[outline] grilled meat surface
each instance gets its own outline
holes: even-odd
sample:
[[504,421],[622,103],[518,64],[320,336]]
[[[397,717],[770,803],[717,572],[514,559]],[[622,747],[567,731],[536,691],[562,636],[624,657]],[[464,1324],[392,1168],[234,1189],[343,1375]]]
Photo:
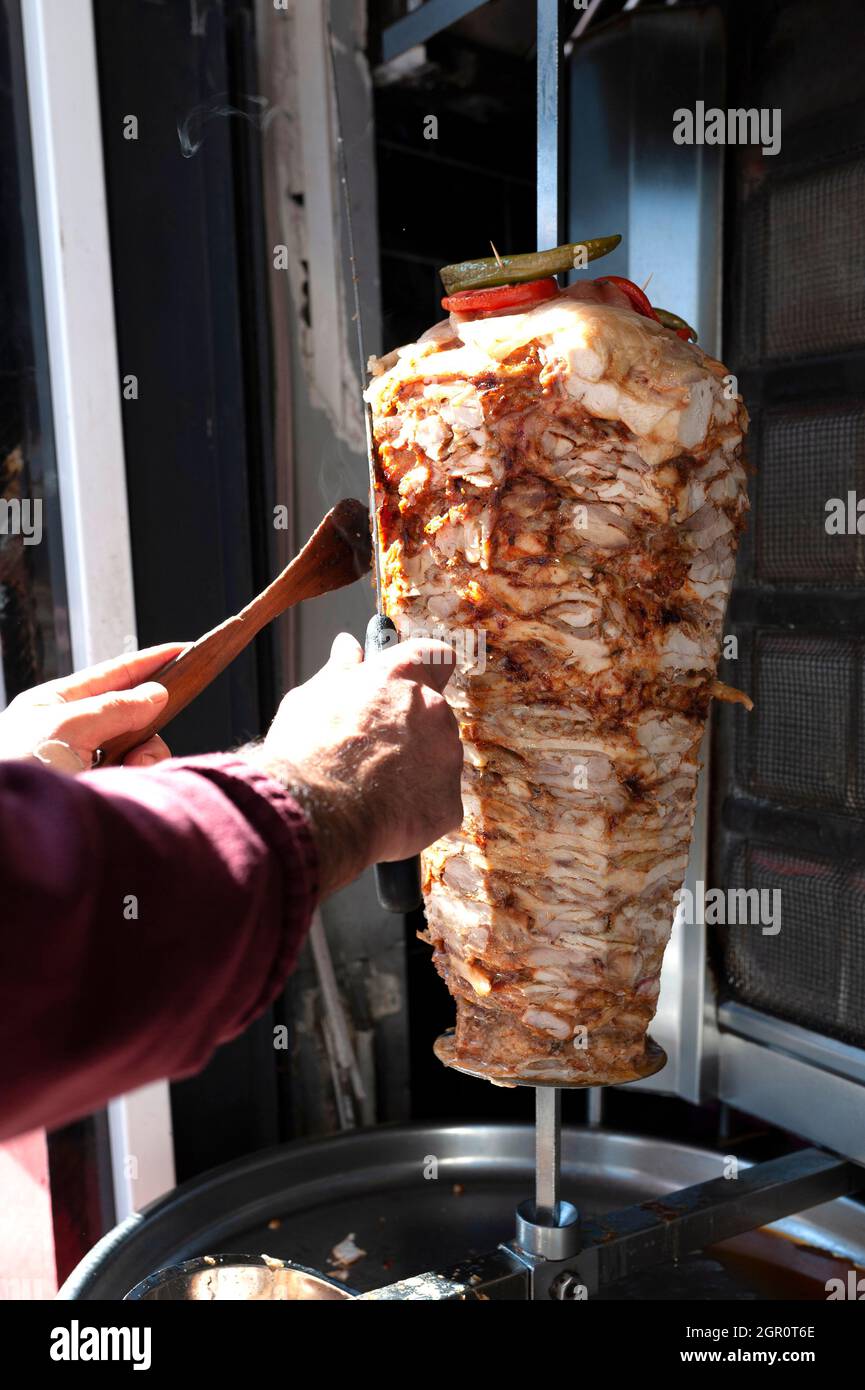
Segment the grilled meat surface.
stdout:
[[454,316],[372,366],[371,403],[377,449],[377,513],[385,609],[404,635],[441,634],[455,643],[459,665],[446,693],[458,718],[465,755],[462,826],[423,855],[427,934],[437,967],[458,1003],[453,1061],[500,1081],[596,1083],[623,1081],[639,1070],[657,1001],[661,964],[685,870],[694,813],[699,749],[711,697],[737,542],[747,506],[742,448],[748,416],[721,364],[631,309],[588,301],[583,289],[520,312],[466,321]]

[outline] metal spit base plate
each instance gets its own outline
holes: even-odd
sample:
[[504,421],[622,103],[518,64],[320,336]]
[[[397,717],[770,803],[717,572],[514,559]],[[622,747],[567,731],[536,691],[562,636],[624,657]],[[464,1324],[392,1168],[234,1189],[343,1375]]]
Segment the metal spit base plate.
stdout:
[[484,1080],[493,1085],[506,1088],[521,1086],[534,1088],[583,1089],[597,1086],[622,1085],[654,1075],[664,1067],[668,1059],[665,1051],[652,1038],[647,1036],[645,1054],[639,1066],[614,1078],[607,1076],[588,1075],[577,1080],[561,1081],[549,1081],[541,1079],[519,1079],[481,1067],[470,1067],[456,1061],[454,1053],[455,1039],[454,1030],[450,1029],[441,1034],[433,1045],[434,1054],[444,1065],[465,1075]]

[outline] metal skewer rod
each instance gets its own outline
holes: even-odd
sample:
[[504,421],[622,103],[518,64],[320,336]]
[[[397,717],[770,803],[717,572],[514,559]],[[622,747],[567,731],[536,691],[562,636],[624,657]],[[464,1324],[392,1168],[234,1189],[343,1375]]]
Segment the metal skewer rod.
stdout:
[[542,1225],[559,1225],[559,1198],[561,1159],[561,1090],[557,1087],[536,1087],[535,1202],[535,1220]]
[[588,1090],[587,1101],[587,1125],[592,1128],[598,1127],[603,1124],[604,1104],[604,1086],[597,1086]]
[[[561,165],[563,145],[562,21],[563,15],[559,0],[536,0],[537,59],[536,64],[537,156],[536,235],[539,250],[560,244],[563,224],[565,182]],[[561,1093],[558,1087],[536,1087],[536,1158],[535,1221],[542,1225],[558,1226],[561,1212],[559,1197],[561,1154]]]

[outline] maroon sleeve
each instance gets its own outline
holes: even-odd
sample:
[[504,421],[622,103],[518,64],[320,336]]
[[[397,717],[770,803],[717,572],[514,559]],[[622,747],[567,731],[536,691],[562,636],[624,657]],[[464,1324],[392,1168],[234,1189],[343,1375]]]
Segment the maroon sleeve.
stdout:
[[110,1097],[160,1078],[185,1076],[201,1068],[217,1046],[235,1036],[272,1001],[293,966],[318,897],[317,854],[304,813],[280,786],[239,757],[210,756],[169,762],[149,770],[106,770],[73,778],[25,763],[0,762],[0,1138],[38,1126],[54,1126],[98,1107]]

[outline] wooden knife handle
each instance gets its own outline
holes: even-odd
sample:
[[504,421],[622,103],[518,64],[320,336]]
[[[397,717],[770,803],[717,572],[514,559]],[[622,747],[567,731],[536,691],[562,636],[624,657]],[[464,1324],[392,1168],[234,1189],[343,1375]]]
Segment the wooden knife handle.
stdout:
[[164,685],[170,694],[167,702],[147,727],[111,739],[102,747],[98,767],[117,765],[134,748],[143,744],[183,710],[239,655],[269,622],[304,599],[319,596],[350,584],[369,570],[371,554],[367,506],[354,499],[346,499],[330,511],[286,569],[240,612],[194,642],[149,679]]
[[270,615],[256,608],[256,600],[241,614],[233,617],[192,644],[149,679],[164,685],[168,692],[168,700],[159,713],[145,728],[125,733],[108,741],[102,746],[99,767],[118,765],[132,749],[141,745],[163,728],[195,699],[246,647],[270,619]]

